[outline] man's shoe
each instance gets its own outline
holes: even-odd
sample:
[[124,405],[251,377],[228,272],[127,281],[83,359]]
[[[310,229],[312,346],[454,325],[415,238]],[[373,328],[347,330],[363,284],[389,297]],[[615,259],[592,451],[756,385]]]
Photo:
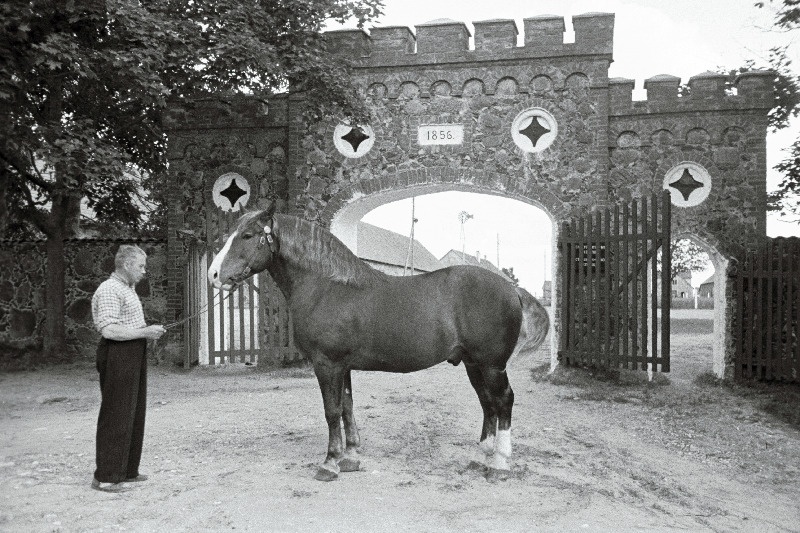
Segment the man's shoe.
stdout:
[[147,480],[148,476],[144,474],[139,474],[136,476],[131,478],[127,478],[124,482],[142,482]]
[[127,485],[123,482],[116,483],[106,482],[101,482],[94,478],[91,484],[92,489],[105,492],[122,492],[126,491],[131,490],[131,487]]

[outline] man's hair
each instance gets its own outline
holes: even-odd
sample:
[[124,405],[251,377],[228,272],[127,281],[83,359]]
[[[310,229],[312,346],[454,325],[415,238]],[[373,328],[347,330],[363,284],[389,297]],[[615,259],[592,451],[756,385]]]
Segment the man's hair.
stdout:
[[125,267],[126,262],[138,256],[142,256],[147,257],[146,253],[139,247],[135,245],[120,245],[115,257],[115,267],[118,269]]

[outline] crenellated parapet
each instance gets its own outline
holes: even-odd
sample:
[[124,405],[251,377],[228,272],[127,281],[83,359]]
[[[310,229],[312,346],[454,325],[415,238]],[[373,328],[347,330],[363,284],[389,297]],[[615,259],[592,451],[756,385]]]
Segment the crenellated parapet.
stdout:
[[647,98],[641,101],[633,101],[632,92],[635,86],[635,80],[623,78],[613,78],[609,80],[610,110],[612,116],[695,112],[712,112],[728,110],[765,110],[773,107],[773,84],[774,72],[758,70],[742,73],[735,79],[733,87],[735,95],[726,92],[726,75],[713,72],[705,72],[691,77],[688,81],[688,92],[681,90],[681,77],[664,74],[654,76],[644,81]]
[[565,23],[563,17],[547,15],[523,19],[524,46],[517,46],[518,27],[513,19],[499,19],[474,22],[474,49],[469,45],[472,34],[465,23],[446,19],[440,19],[415,26],[416,36],[409,28],[396,26],[372,29],[369,35],[361,29],[329,31],[325,35],[332,49],[343,55],[358,68],[414,66],[437,64],[586,56],[603,56],[610,60],[613,50],[614,15],[607,13],[588,13],[572,17],[575,36],[575,43],[564,43]]

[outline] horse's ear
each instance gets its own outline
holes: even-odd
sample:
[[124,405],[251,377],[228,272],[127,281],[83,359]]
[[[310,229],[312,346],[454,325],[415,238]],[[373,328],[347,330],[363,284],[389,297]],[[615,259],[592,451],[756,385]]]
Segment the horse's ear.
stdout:
[[258,221],[264,225],[269,224],[276,210],[276,201],[271,201],[267,208],[260,212],[258,216]]
[[272,200],[262,216],[262,218],[271,219],[274,215],[276,210],[277,204],[274,200]]

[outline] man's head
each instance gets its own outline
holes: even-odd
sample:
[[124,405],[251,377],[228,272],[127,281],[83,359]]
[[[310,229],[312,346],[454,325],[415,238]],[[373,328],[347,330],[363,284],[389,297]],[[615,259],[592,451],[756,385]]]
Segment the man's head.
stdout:
[[142,249],[135,245],[121,245],[115,257],[115,265],[117,273],[124,277],[130,283],[135,285],[143,278],[146,272],[145,266],[146,264],[146,254]]

